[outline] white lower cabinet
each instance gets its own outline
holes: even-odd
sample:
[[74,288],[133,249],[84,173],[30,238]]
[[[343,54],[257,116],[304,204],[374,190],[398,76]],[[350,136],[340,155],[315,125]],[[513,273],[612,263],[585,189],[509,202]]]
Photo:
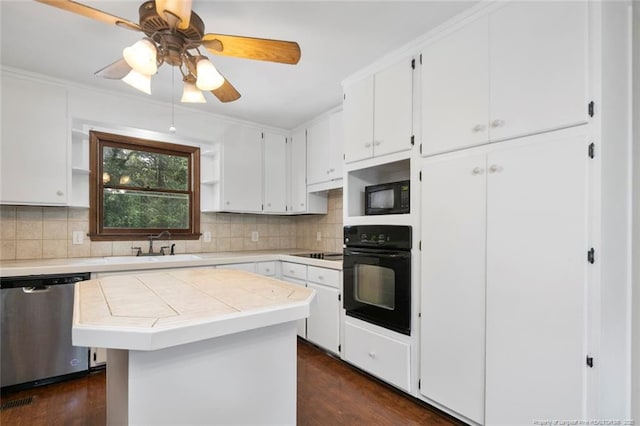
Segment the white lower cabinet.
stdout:
[[95,348],[91,347],[90,349],[89,368],[95,368],[100,367],[107,364],[107,349],[103,348]]
[[282,280],[314,289],[317,293],[312,303],[309,317],[305,320],[298,320],[298,335],[327,350],[337,354],[340,352],[340,311],[341,307],[340,286],[340,279],[341,271],[289,262],[282,262]]
[[410,347],[408,343],[399,341],[367,329],[363,328],[356,324],[352,323],[347,319],[344,326],[344,337],[345,341],[344,354],[345,360],[381,379],[390,383],[408,392],[410,391]]
[[585,337],[587,253],[589,249],[587,237],[588,140],[579,127],[429,159],[422,167],[422,255],[420,392],[427,398],[476,422],[493,426],[531,425],[532,419],[585,419],[586,342]]
[[307,286],[316,291],[316,299],[311,308],[311,313],[307,321],[307,339],[312,342],[334,353],[338,354],[340,350],[340,345],[339,326],[341,303],[340,288],[340,271],[323,268],[308,266],[307,275]]
[[272,262],[257,262],[255,266],[256,270],[256,273],[267,276],[275,276],[276,274],[276,262],[274,261]]

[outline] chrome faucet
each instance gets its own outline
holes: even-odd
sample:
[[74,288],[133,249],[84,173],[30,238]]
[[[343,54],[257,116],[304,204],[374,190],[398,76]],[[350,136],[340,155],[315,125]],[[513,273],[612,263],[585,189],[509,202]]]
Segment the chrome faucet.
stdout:
[[160,252],[156,253],[154,253],[153,245],[153,241],[165,238],[170,241],[171,236],[170,232],[166,230],[161,232],[157,235],[150,235],[148,236],[149,244],[149,250],[147,255],[165,255],[165,254],[164,250],[169,248],[169,246],[165,246],[161,247]]

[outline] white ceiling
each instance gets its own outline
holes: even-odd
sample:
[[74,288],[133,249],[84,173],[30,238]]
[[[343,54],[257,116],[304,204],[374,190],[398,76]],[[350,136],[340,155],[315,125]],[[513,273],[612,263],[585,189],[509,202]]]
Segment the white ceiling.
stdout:
[[[219,69],[243,96],[236,102],[223,104],[207,93],[207,104],[189,106],[214,113],[286,129],[291,129],[338,105],[342,98],[341,81],[388,53],[408,43],[459,12],[474,5],[477,1],[286,1],[214,1],[193,0],[193,9],[204,20],[206,32],[298,41],[303,55],[295,66],[209,55]],[[33,1],[25,0],[0,0],[1,26],[1,65],[22,69],[108,90],[149,97],[121,82],[96,78],[94,72],[121,57],[122,49],[140,39],[143,34],[113,26]],[[137,22],[139,1],[78,1],[121,17]],[[172,67],[164,65],[152,80],[152,99],[171,103]],[[175,69],[175,99],[179,100],[181,93],[180,73]]]

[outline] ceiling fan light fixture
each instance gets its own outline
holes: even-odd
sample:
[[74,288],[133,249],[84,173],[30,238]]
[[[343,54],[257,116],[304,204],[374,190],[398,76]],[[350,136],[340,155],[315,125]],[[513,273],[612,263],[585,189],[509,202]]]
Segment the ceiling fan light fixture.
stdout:
[[127,47],[123,50],[123,57],[129,66],[134,70],[143,75],[151,76],[157,72],[157,50],[154,42],[147,38],[145,38],[138,41],[131,46]]
[[198,89],[205,91],[209,91],[217,89],[223,85],[225,80],[223,76],[219,73],[211,61],[202,55],[197,61],[197,76],[196,85]]
[[122,81],[135,88],[147,94],[151,95],[151,76],[142,74],[138,72],[133,68],[126,76],[122,78]]
[[184,78],[183,94],[180,102],[187,103],[206,103],[206,100],[201,90],[196,87],[195,80],[194,76],[188,76]]
[[192,0],[155,0],[156,10],[160,16],[162,16],[167,22],[171,28],[187,29],[189,27],[192,5]]

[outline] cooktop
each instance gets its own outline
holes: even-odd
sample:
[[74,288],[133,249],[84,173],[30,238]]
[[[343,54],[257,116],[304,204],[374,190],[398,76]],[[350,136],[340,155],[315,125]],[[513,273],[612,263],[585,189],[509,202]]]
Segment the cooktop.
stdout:
[[313,253],[308,253],[296,254],[293,256],[321,259],[325,260],[342,261],[343,259],[343,254],[338,252],[317,252]]

